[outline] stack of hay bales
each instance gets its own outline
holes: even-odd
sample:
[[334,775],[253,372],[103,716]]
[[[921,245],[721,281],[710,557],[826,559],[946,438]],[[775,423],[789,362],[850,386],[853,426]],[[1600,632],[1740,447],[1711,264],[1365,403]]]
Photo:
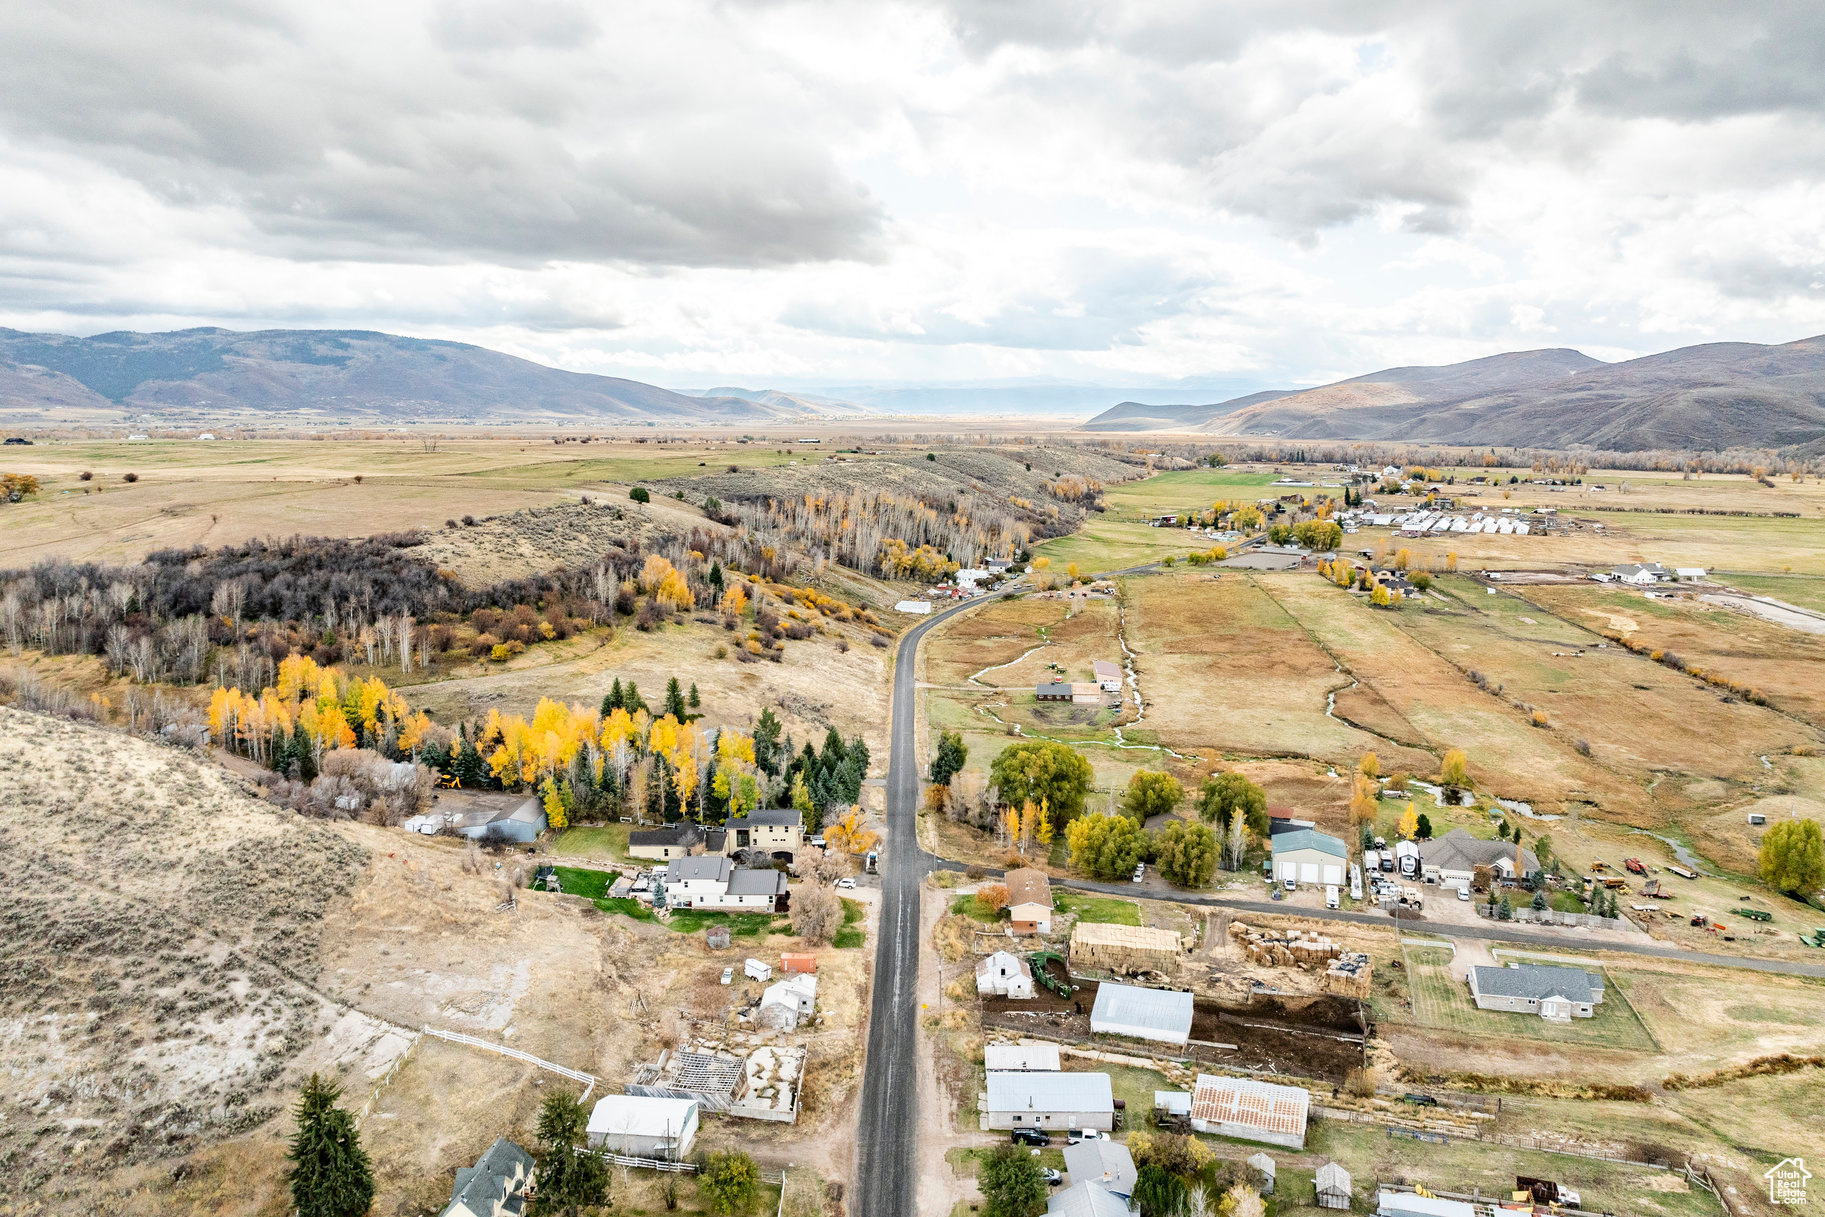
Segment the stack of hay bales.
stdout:
[[1168,978],[1176,976],[1182,962],[1184,943],[1177,931],[1115,924],[1079,922],[1074,926],[1069,947],[1069,962],[1073,972],[1080,973],[1096,970],[1115,975],[1136,975],[1155,973]]
[[1227,931],[1250,962],[1261,966],[1296,967],[1311,970],[1322,969],[1344,952],[1335,942],[1315,930],[1291,930],[1284,933],[1277,933],[1253,927],[1241,922],[1233,922]]
[[1370,994],[1371,967],[1368,954],[1359,952],[1343,952],[1331,961],[1322,978],[1324,993],[1367,1000]]

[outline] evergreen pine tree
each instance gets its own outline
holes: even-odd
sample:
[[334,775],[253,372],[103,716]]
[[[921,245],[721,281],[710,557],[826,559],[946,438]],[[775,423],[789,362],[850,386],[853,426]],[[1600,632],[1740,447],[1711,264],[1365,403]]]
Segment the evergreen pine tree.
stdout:
[[635,682],[630,679],[626,684],[621,708],[625,709],[630,715],[639,710],[650,710],[639,693]]
[[289,1177],[294,1206],[299,1217],[360,1217],[370,1210],[375,1190],[368,1155],[362,1150],[351,1113],[335,1105],[341,1090],[313,1073],[303,1090],[295,1113],[297,1126],[287,1158],[292,1162]]
[[[770,774],[778,774],[781,739],[781,725],[770,706],[763,709],[756,724],[753,737],[757,767]],[[789,739],[782,754],[789,759],[793,755]]]
[[690,686],[687,697],[687,704],[693,710],[699,709],[701,702],[700,696],[696,684],[693,682]]
[[671,715],[676,721],[684,722],[688,714],[681,685],[677,677],[674,676],[668,679],[665,697],[665,713]]
[[596,1206],[608,1201],[610,1174],[608,1162],[585,1148],[588,1114],[577,1096],[566,1093],[552,1093],[545,1096],[535,1128],[543,1151],[534,1176],[538,1213],[575,1213],[582,1205]]
[[832,726],[827,731],[822,750],[818,758],[822,766],[834,770],[841,762],[845,755],[845,746],[837,730]]
[[724,576],[719,562],[713,562],[707,581],[713,587],[720,593],[724,587]]

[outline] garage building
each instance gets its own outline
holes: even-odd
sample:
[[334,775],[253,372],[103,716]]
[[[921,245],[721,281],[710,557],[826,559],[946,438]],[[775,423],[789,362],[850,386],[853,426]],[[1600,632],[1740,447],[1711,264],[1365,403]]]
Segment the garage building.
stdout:
[[1304,885],[1340,885],[1346,882],[1348,851],[1342,840],[1314,829],[1297,829],[1272,836],[1273,874],[1277,882],[1293,881]]

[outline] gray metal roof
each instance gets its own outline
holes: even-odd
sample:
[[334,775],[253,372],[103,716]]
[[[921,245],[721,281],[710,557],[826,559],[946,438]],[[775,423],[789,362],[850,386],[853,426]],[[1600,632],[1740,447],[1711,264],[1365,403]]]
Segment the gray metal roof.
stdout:
[[1126,1203],[1101,1184],[1093,1181],[1085,1181],[1074,1185],[1049,1198],[1047,1204],[1047,1217],[1131,1217],[1131,1211]]
[[730,872],[727,890],[729,895],[776,895],[786,889],[786,878],[784,874],[774,869],[740,868]]
[[1089,1181],[1100,1182],[1111,1192],[1121,1197],[1132,1197],[1137,1174],[1135,1163],[1127,1146],[1119,1142],[1099,1139],[1066,1146],[1063,1152],[1066,1172],[1073,1184]]
[[1047,1112],[1058,1113],[1089,1112],[1108,1113],[1113,1111],[1113,1095],[1109,1076],[1105,1073],[1076,1072],[999,1071],[987,1073],[988,1111],[1003,1112]]
[[1153,989],[1106,982],[1099,986],[1091,1014],[1092,1023],[1147,1029],[1175,1037],[1188,1037],[1193,1017],[1193,995],[1189,992]]
[[1537,1000],[1558,996],[1577,1003],[1590,1003],[1603,986],[1601,977],[1580,968],[1552,965],[1527,964],[1516,967],[1477,966],[1473,969],[1478,992],[1495,996]]
[[629,831],[630,845],[693,845],[700,837],[699,829],[692,823],[682,821],[653,829]]
[[670,860],[666,868],[665,879],[668,884],[695,880],[728,881],[733,866],[728,858],[720,855],[701,855]]
[[[1438,870],[1472,871],[1478,866],[1492,866],[1503,862],[1513,866],[1517,847],[1513,842],[1480,839],[1457,827],[1443,837],[1419,842],[1418,847],[1421,857],[1428,866]],[[1521,876],[1540,869],[1537,857],[1533,851],[1521,848]]]

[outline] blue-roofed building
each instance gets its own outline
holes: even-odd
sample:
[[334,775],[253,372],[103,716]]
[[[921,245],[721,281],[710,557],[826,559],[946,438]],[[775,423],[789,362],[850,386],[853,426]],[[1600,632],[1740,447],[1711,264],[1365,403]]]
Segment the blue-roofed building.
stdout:
[[1312,828],[1300,828],[1272,835],[1271,841],[1274,879],[1278,882],[1291,882],[1314,885],[1340,885],[1346,882],[1348,851],[1344,841]]

